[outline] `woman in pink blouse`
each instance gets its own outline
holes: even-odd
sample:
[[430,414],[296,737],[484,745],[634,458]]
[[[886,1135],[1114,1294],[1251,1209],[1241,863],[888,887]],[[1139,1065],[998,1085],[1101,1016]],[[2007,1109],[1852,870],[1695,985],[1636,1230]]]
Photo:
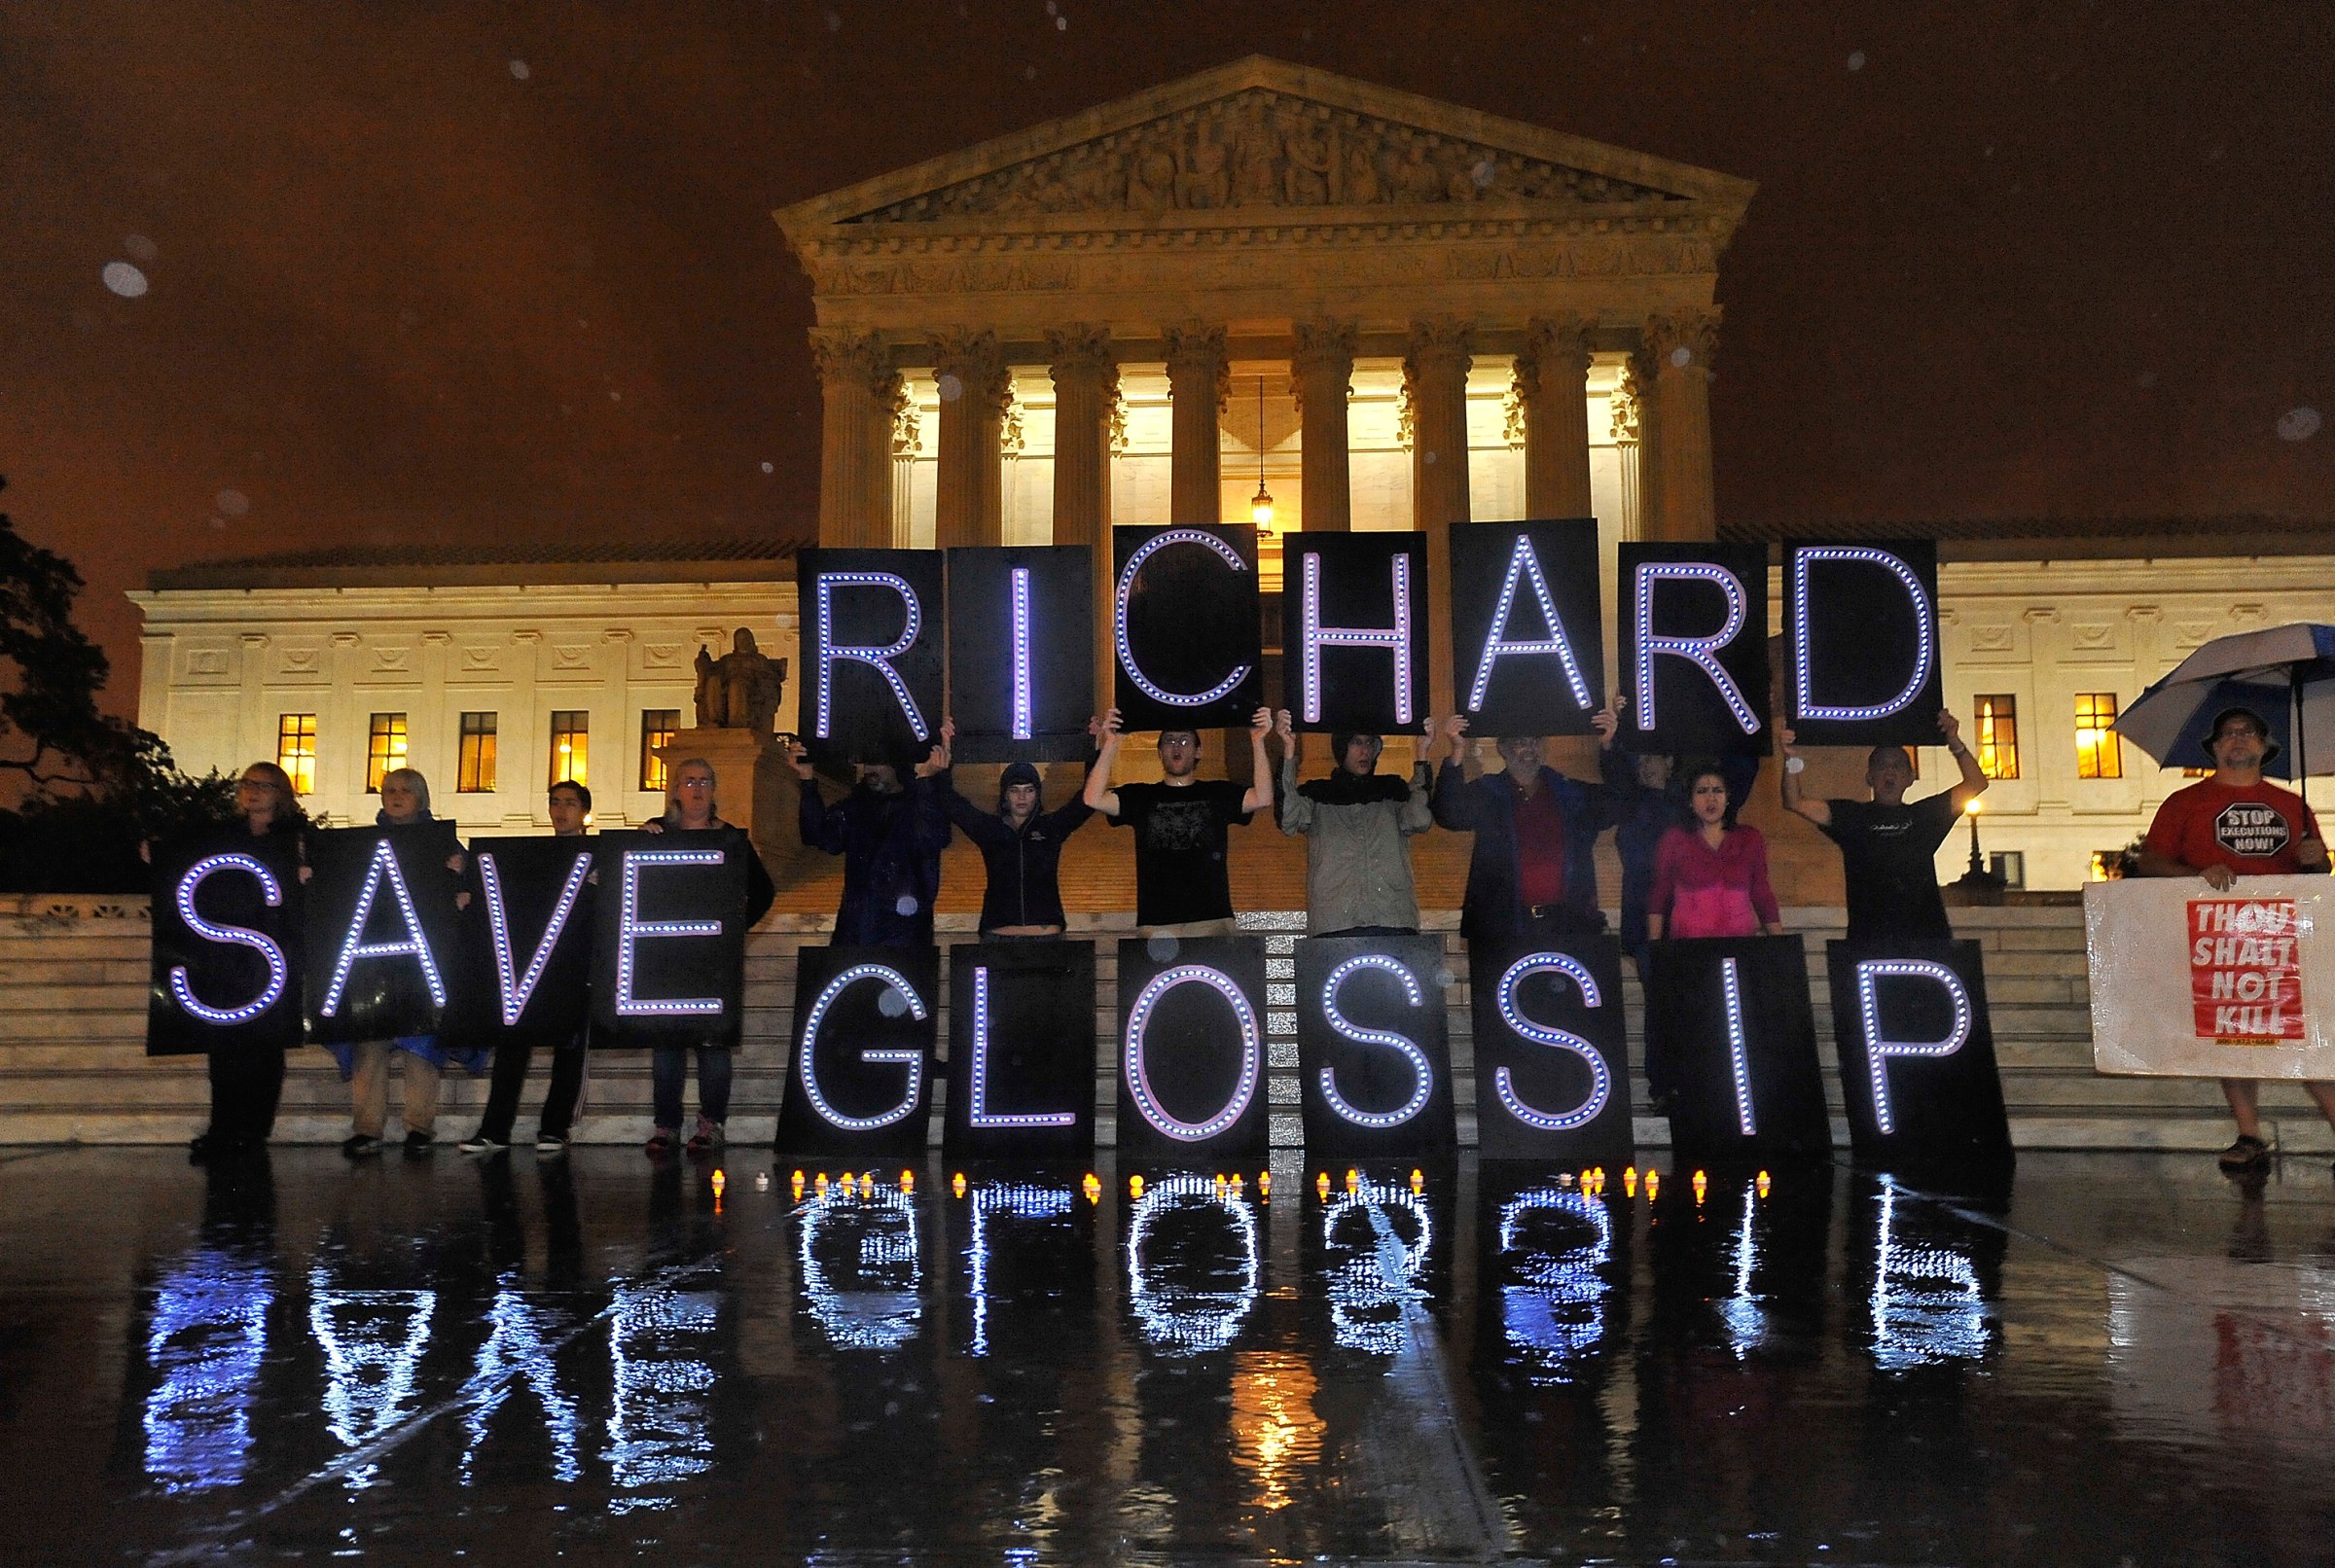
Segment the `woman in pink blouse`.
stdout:
[[1756,829],[1733,823],[1724,774],[1713,765],[1697,765],[1688,774],[1687,787],[1693,826],[1670,830],[1658,844],[1652,893],[1648,904],[1651,939],[1735,938],[1782,934],[1778,905],[1770,886],[1764,838]]

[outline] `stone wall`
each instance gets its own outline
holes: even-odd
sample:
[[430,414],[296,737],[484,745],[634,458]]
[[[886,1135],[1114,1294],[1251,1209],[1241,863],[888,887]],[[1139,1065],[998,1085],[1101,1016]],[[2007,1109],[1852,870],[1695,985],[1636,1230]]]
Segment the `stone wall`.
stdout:
[[[12,896],[0,901],[0,1143],[178,1143],[203,1125],[207,1094],[201,1058],[147,1058],[142,1045],[149,972],[147,904],[143,898]],[[2080,908],[1957,909],[1957,927],[1982,944],[1998,1055],[2016,1141],[2025,1148],[2218,1148],[2230,1135],[2218,1089],[2210,1081],[2105,1078],[2094,1073]],[[821,939],[822,917],[774,912],[749,941],[745,1043],[737,1066],[731,1137],[743,1146],[770,1139],[784,1080],[796,947]],[[595,1054],[579,1136],[587,1142],[636,1142],[648,1133],[648,1064],[642,1053]],[[336,1142],[347,1132],[346,1094],[324,1051],[296,1052],[277,1132],[285,1142]],[[1098,1137],[1108,1143],[1114,1131],[1115,947],[1127,916],[1080,917],[1078,934],[1101,940],[1097,1016]],[[1474,1074],[1464,949],[1440,912],[1455,984],[1448,994],[1462,1143],[1474,1143]],[[1811,984],[1836,1118],[1840,1088],[1830,1065],[1828,990],[1821,967],[1821,942],[1840,933],[1840,910],[1787,909],[1786,922],[1812,948]],[[2324,1149],[2331,1138],[2298,1087],[2267,1086],[2265,1122],[2293,1148]],[[1269,1026],[1270,1088],[1276,1143],[1297,1143],[1295,1041]],[[449,1072],[437,1130],[449,1143],[473,1131],[485,1084]],[[1250,916],[1274,948],[1272,980],[1286,981],[1293,916]],[[1641,996],[1626,981],[1634,1063],[1640,1050]],[[1668,1142],[1667,1123],[1640,1117],[1637,1139],[1651,1148]],[[944,943],[971,938],[972,916],[942,916]],[[522,1138],[534,1124],[531,1093],[519,1123]]]

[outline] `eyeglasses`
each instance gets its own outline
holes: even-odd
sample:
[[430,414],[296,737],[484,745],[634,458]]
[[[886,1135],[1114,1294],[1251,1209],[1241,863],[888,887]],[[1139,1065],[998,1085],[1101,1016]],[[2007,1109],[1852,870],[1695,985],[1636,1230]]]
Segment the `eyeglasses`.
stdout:
[[688,777],[676,781],[676,787],[692,789],[710,789],[714,787],[714,781],[707,778]]

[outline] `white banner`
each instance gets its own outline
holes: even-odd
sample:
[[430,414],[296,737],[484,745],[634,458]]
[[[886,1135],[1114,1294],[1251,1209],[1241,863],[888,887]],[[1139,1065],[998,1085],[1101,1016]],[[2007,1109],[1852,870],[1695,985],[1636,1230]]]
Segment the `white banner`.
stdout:
[[2217,892],[2199,877],[2133,879],[2087,885],[2085,905],[2096,1069],[2110,1074],[2335,1081],[2335,882],[2324,876],[2240,877],[2227,892]]

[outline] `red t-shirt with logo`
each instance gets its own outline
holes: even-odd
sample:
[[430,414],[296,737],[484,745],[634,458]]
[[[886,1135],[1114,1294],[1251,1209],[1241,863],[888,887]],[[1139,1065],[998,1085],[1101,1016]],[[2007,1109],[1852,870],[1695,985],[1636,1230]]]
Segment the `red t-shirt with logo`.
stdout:
[[2266,782],[2241,788],[2210,777],[2172,794],[2161,804],[2145,839],[2145,847],[2200,871],[2218,864],[2246,875],[2292,873],[2302,870],[2295,849],[2301,838],[2320,836],[2315,817],[2298,795]]

